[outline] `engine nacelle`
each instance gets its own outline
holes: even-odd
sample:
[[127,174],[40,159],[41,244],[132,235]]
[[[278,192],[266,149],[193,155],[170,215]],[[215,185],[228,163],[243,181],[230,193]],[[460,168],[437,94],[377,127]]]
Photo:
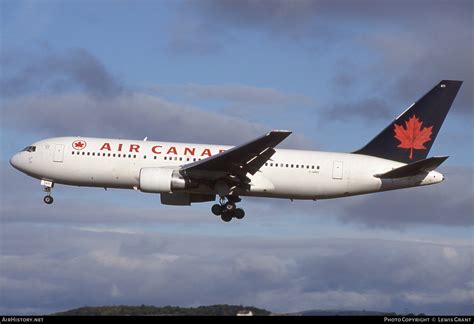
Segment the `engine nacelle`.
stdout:
[[189,180],[182,177],[178,170],[166,168],[142,168],[140,171],[140,176],[139,181],[140,185],[140,189],[142,192],[153,193],[169,193],[174,191],[179,190],[185,189],[189,187]]

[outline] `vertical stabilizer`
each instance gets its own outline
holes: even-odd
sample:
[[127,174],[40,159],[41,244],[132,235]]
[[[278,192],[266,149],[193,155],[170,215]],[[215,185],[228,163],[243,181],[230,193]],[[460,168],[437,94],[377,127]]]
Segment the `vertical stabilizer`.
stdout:
[[411,106],[391,123],[380,133],[361,149],[352,153],[373,156],[405,163],[411,163],[426,158],[449,110],[461,86],[462,81],[444,80],[440,82],[431,90]]

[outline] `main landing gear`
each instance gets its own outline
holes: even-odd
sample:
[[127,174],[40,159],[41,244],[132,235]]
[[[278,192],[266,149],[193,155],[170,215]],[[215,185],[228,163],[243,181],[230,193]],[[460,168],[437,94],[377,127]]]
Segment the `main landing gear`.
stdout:
[[45,203],[49,205],[53,203],[54,200],[52,196],[51,195],[51,191],[54,186],[54,183],[50,181],[45,180],[41,180],[41,184],[43,187],[43,191],[47,193],[43,200]]
[[225,197],[220,197],[220,204],[214,204],[211,209],[212,213],[217,216],[220,216],[224,222],[230,222],[234,218],[240,219],[244,218],[245,214],[244,210],[236,207],[236,203],[241,201],[239,197],[227,196],[227,202]]

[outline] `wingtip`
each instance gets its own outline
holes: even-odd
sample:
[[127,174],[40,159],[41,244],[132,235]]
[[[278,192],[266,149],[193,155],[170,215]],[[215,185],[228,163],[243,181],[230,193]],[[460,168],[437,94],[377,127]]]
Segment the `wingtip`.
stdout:
[[441,80],[439,83],[442,85],[448,84],[455,85],[459,85],[459,86],[463,84],[463,81],[461,80]]
[[293,132],[290,130],[272,130],[271,133],[283,133],[290,134]]

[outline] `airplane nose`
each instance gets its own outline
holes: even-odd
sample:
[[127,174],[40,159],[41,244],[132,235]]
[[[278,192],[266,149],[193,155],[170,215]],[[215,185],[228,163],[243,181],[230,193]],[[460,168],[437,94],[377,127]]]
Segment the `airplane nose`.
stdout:
[[17,153],[13,155],[10,160],[10,164],[15,168],[18,169],[19,167],[19,154]]

